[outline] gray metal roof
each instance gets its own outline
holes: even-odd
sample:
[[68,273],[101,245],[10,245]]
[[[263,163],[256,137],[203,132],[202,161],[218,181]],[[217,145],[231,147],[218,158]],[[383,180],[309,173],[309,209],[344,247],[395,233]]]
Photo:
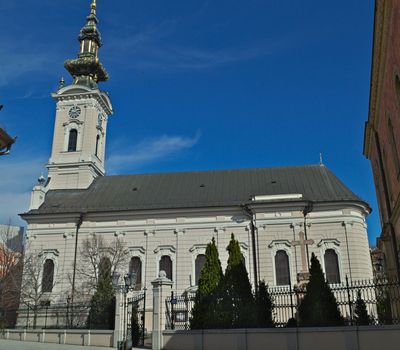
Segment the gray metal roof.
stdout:
[[302,194],[304,199],[317,202],[350,201],[365,202],[351,191],[328,169],[322,165],[309,165],[309,166],[223,170],[146,174],[111,176],[98,177],[87,190],[52,190],[47,193],[45,201],[38,210],[32,210],[29,214],[81,212],[93,212],[152,209],[190,208],[239,205],[249,201],[251,197],[257,195]]

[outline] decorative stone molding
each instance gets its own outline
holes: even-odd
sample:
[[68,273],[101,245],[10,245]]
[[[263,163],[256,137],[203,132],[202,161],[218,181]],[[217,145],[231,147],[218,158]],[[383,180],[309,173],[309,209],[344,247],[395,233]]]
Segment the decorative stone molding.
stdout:
[[26,236],[27,241],[32,241],[36,239],[37,238],[37,234],[34,232],[28,232]]
[[318,242],[317,247],[325,247],[325,249],[323,250],[332,249],[337,249],[337,247],[340,247],[340,241],[334,238],[330,238],[332,239],[321,239],[319,243]]
[[134,254],[138,254],[145,255],[146,251],[144,247],[142,246],[129,246],[128,248],[130,252]]
[[149,236],[153,235],[153,237],[156,233],[156,231],[154,230],[145,230],[144,233],[145,236]]
[[205,252],[207,245],[205,244],[194,244],[189,250],[189,252],[194,253],[197,255],[200,254],[205,254]]
[[39,254],[40,257],[44,256],[46,257],[51,256],[58,257],[59,255],[59,251],[56,249],[43,249]]
[[248,220],[248,217],[247,217],[243,215],[233,215],[230,219],[238,224],[243,223],[243,222]]
[[347,229],[349,229],[353,226],[354,222],[350,221],[344,221],[342,222],[342,226],[343,226]]
[[288,240],[273,240],[268,246],[268,247],[276,250],[283,250],[290,249],[291,247],[290,241]]
[[70,231],[68,232],[64,232],[63,234],[63,238],[65,239],[69,239],[74,237],[75,236],[75,232],[74,231]]
[[122,238],[125,237],[126,233],[125,231],[116,231],[114,234],[114,236],[118,238]]
[[176,252],[176,250],[174,246],[170,245],[159,245],[154,251],[154,253],[159,254],[157,253],[163,252],[167,252],[175,254]]
[[303,223],[301,222],[294,222],[290,224],[290,226],[293,230],[295,234],[298,234],[301,230],[303,226]]

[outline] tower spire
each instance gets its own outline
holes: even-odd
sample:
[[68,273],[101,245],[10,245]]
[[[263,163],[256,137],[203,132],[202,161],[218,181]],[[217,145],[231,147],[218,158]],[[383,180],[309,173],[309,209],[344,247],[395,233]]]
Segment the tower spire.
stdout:
[[97,5],[96,0],[91,0],[90,13],[86,19],[86,24],[80,31],[78,39],[80,43],[80,51],[76,59],[67,60],[64,65],[65,67],[74,79],[74,84],[85,85],[93,88],[97,88],[97,83],[99,82],[108,80],[108,74],[99,60],[98,53],[99,49],[102,45],[100,32],[97,27],[99,22],[96,15]]

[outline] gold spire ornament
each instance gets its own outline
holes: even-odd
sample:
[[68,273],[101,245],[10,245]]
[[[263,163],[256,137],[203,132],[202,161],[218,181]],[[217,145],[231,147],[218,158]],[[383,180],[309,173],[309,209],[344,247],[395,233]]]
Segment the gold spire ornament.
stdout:
[[90,13],[86,19],[87,23],[81,30],[78,38],[79,40],[81,49],[77,59],[67,60],[64,65],[65,67],[74,79],[74,84],[83,85],[93,88],[97,88],[97,83],[99,82],[108,80],[108,74],[103,66],[100,62],[98,56],[99,49],[102,45],[100,32],[97,27],[98,21],[96,14],[97,5],[96,0],[91,0]]
[[94,13],[95,15],[96,7],[97,7],[96,4],[96,0],[92,0],[91,7],[91,9]]

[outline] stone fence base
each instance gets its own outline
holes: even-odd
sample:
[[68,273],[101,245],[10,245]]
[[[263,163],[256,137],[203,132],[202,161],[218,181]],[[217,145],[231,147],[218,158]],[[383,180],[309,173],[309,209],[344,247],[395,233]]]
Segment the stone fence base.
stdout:
[[61,344],[90,346],[109,347],[113,347],[114,331],[112,330],[89,330],[85,329],[79,330],[63,330],[41,329],[34,330],[28,329],[29,330],[21,329],[12,329],[8,330],[4,330],[1,334],[2,339],[36,342]]
[[264,350],[268,349],[279,350],[373,350],[381,349],[388,350],[396,350],[400,349],[400,326],[364,326],[360,327],[340,327],[318,328],[286,328],[264,329],[218,330],[190,331],[163,331],[163,345],[162,349],[169,350]]

